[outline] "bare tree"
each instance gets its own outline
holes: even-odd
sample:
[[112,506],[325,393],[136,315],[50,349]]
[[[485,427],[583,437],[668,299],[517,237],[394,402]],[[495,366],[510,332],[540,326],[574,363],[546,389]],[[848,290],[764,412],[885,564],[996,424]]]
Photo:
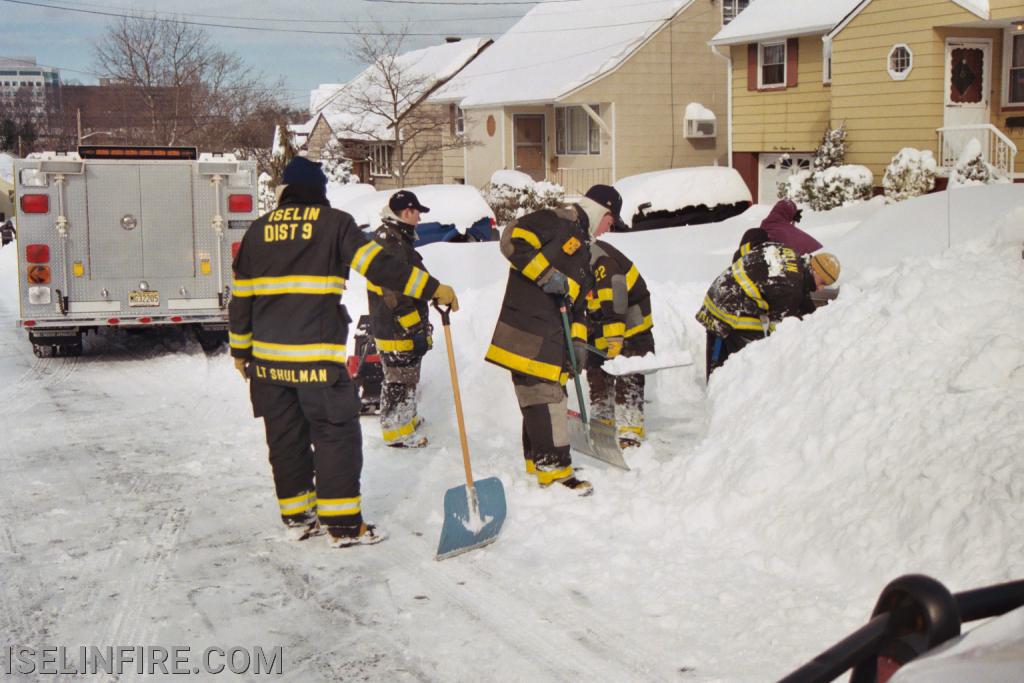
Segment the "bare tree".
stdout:
[[347,149],[365,151],[376,142],[391,147],[391,172],[403,187],[411,169],[427,156],[451,149],[459,149],[473,143],[463,136],[447,136],[443,133],[452,125],[448,106],[426,102],[429,95],[445,82],[437,74],[420,71],[414,61],[404,57],[409,27],[390,32],[378,25],[373,28],[354,27],[358,34],[351,50],[352,56],[367,67],[362,73],[333,96],[324,106],[330,113],[335,135],[346,143]]
[[[274,121],[286,108],[275,104],[275,94],[282,87],[280,83],[265,84],[264,76],[248,67],[237,55],[224,52],[216,47],[202,28],[176,21],[138,15],[114,20],[94,46],[94,59],[97,71],[119,86],[130,90],[132,97],[144,106],[145,124],[123,136],[130,141],[164,145],[187,144],[219,149],[255,146],[251,120]],[[260,135],[266,137],[267,128]]]

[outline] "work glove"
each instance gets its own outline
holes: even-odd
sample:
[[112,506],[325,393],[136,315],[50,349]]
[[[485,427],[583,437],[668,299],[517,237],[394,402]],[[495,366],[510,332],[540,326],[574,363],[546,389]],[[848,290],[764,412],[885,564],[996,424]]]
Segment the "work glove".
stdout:
[[427,326],[419,326],[411,330],[411,339],[413,343],[413,352],[417,357],[421,357],[425,355],[430,347],[430,332]]
[[248,381],[249,377],[246,371],[246,367],[248,364],[248,360],[244,358],[237,357],[233,358],[234,364],[235,369],[242,375],[243,380]]
[[547,294],[562,296],[569,292],[568,280],[566,276],[556,269],[552,269],[541,284],[542,290]]
[[577,375],[581,375],[586,366],[588,355],[588,350],[586,344],[583,342],[578,340],[574,340],[573,345],[573,351],[576,363],[576,367]]
[[451,311],[455,312],[459,310],[458,299],[452,287],[444,284],[440,284],[435,291],[433,298],[440,306],[450,306]]
[[618,356],[622,352],[624,341],[623,337],[607,337],[608,346],[607,351],[607,358],[612,359]]

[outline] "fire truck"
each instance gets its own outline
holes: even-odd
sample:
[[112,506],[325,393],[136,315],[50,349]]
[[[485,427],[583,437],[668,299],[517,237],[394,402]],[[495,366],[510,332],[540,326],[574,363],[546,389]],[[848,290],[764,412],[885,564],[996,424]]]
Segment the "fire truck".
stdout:
[[37,356],[81,354],[83,334],[109,327],[136,329],[171,325],[192,328],[205,350],[214,350],[226,340],[232,259],[250,222],[258,216],[256,162],[240,160],[231,155],[198,154],[194,147],[80,146],[77,152],[33,154],[14,163],[18,240],[19,320]]

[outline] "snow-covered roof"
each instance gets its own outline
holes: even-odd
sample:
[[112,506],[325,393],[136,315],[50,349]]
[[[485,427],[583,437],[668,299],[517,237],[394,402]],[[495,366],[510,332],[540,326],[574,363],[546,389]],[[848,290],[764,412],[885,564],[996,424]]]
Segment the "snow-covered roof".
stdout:
[[693,0],[656,0],[625,4],[618,0],[580,0],[568,2],[547,2],[538,4],[476,60],[431,98],[440,101],[458,100],[463,108],[516,104],[553,102],[615,69]]
[[[287,126],[288,134],[293,146],[299,150],[306,142],[314,124],[315,124],[316,118],[305,123],[289,124]],[[273,139],[271,149],[273,153],[280,153],[283,149],[283,142],[281,138],[281,133],[280,126],[275,126]]]
[[650,204],[644,211],[676,211],[686,207],[704,205],[711,209],[717,206],[753,201],[749,189],[735,168],[709,166],[671,169],[638,174],[620,179],[613,184],[623,198],[621,217],[626,224],[631,226],[633,218],[641,204]]
[[755,0],[734,19],[717,33],[710,43],[717,45],[741,44],[779,38],[828,33],[860,4],[862,0]]
[[[322,85],[311,93],[311,102],[314,106],[313,116],[322,113],[335,132],[345,131],[345,137],[356,139],[380,139],[388,136],[389,121],[383,116],[368,113],[360,101],[375,101],[384,104],[390,102],[391,98],[380,83],[380,70],[371,65],[349,82],[341,86]],[[488,38],[473,38],[429,47],[404,53],[396,59],[395,72],[400,73],[406,82],[412,84],[401,93],[403,110],[415,105],[423,96],[458,72],[492,41]]]

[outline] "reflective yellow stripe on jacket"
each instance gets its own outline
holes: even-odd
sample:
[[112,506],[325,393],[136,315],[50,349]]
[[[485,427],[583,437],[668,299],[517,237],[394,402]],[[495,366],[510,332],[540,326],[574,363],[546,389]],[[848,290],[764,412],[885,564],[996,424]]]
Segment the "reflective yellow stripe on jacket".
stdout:
[[641,323],[629,329],[625,330],[624,336],[627,338],[631,337],[646,331],[653,327],[653,319],[652,315],[646,315]]
[[571,326],[571,336],[575,339],[579,339],[585,342],[588,337],[586,324],[575,322]]
[[376,242],[371,240],[357,250],[352,259],[352,269],[365,276],[366,271],[372,261],[382,250],[381,245]]
[[485,358],[499,365],[518,372],[550,381],[565,384],[568,378],[568,373],[564,372],[560,366],[531,359],[500,348],[493,344],[489,346]]
[[331,362],[344,363],[346,359],[346,346],[342,344],[316,343],[310,344],[285,344],[264,342],[257,340],[252,340],[253,356],[259,359],[271,361],[304,362],[326,361]]
[[746,316],[737,316],[727,313],[716,306],[709,296],[705,296],[703,304],[712,315],[731,327],[738,330],[745,330],[762,331],[762,327],[760,319]]
[[520,227],[512,227],[511,239],[521,239],[529,244],[536,249],[541,249],[542,245],[538,237],[533,232]]
[[250,349],[252,346],[252,334],[237,334],[229,331],[229,344],[231,348],[243,350]]
[[428,281],[429,277],[426,272],[414,266],[412,270],[402,293],[407,296],[418,298],[422,298],[423,291]]
[[422,319],[418,310],[415,310],[408,314],[400,317],[398,319],[399,324],[404,328],[408,329],[421,323]]
[[732,273],[733,277],[743,290],[746,295],[755,302],[760,309],[767,311],[769,307],[768,303],[764,300],[757,286],[749,277],[746,273],[741,259],[734,262],[732,266]]
[[340,296],[344,289],[345,279],[339,276],[293,275],[295,276],[264,277],[249,279],[235,279],[233,295],[237,297],[246,297],[291,294],[308,294],[317,295],[336,294]]

